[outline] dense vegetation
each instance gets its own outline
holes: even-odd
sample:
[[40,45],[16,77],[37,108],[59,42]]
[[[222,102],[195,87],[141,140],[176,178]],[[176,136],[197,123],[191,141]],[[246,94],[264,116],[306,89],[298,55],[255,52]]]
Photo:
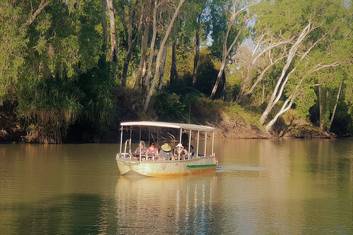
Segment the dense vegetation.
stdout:
[[0,138],[38,142],[59,143],[63,141],[101,141],[113,139],[121,119],[149,119],[219,123],[227,117],[231,120],[240,120],[265,132],[281,134],[291,131],[295,134],[301,128],[308,127],[319,130],[323,133],[335,133],[339,135],[351,135],[353,131],[353,6],[352,0],[265,0],[259,1],[239,0],[2,0],[0,7]]

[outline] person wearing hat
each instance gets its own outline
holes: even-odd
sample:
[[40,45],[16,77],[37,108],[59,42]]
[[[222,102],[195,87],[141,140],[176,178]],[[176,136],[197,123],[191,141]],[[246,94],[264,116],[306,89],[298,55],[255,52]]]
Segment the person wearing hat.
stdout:
[[164,158],[166,160],[171,160],[172,155],[171,153],[172,149],[169,143],[165,143],[161,146],[161,150],[159,154],[160,156],[160,157]]

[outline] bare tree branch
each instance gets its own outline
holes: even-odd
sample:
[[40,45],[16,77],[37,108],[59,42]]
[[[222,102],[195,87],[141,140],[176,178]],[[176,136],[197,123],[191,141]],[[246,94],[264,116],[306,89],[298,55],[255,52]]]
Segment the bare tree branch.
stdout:
[[27,20],[25,24],[25,26],[30,26],[46,7],[48,6],[49,2],[48,0],[41,0],[41,1],[37,9],[32,13],[31,14]]
[[319,71],[326,68],[336,67],[341,65],[341,64],[337,62],[334,62],[330,64],[323,64],[325,65],[319,64],[318,64],[313,68],[314,69],[309,72],[313,73]]
[[278,58],[274,61],[273,62],[271,58],[270,60],[270,64],[265,67],[260,74],[254,83],[249,90],[249,91],[246,92],[245,95],[250,95],[254,90],[259,83],[263,80],[264,76],[270,68],[276,64],[283,59],[284,59],[284,55],[283,57]]

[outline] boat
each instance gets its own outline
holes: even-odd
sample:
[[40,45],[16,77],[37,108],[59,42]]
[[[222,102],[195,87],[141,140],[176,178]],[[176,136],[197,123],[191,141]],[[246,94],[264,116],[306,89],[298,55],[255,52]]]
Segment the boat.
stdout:
[[[131,122],[122,122],[120,130],[120,149],[116,156],[117,166],[121,175],[132,173],[136,173],[140,175],[157,177],[164,176],[169,176],[186,175],[215,172],[217,165],[217,160],[214,152],[215,132],[215,128],[209,126],[192,124],[163,122],[149,121],[135,121]],[[132,139],[138,139],[138,143],[135,143],[137,149],[133,150],[133,146]],[[144,146],[146,141],[149,142],[149,147]]]

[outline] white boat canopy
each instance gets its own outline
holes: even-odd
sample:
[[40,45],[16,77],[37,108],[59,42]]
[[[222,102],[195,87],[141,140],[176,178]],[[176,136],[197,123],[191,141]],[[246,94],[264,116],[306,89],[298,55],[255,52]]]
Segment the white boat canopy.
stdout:
[[192,124],[178,123],[163,122],[149,121],[137,121],[133,122],[123,122],[122,121],[121,126],[147,126],[154,127],[182,129],[186,130],[197,131],[208,132],[212,132],[216,129],[214,128],[209,126]]

